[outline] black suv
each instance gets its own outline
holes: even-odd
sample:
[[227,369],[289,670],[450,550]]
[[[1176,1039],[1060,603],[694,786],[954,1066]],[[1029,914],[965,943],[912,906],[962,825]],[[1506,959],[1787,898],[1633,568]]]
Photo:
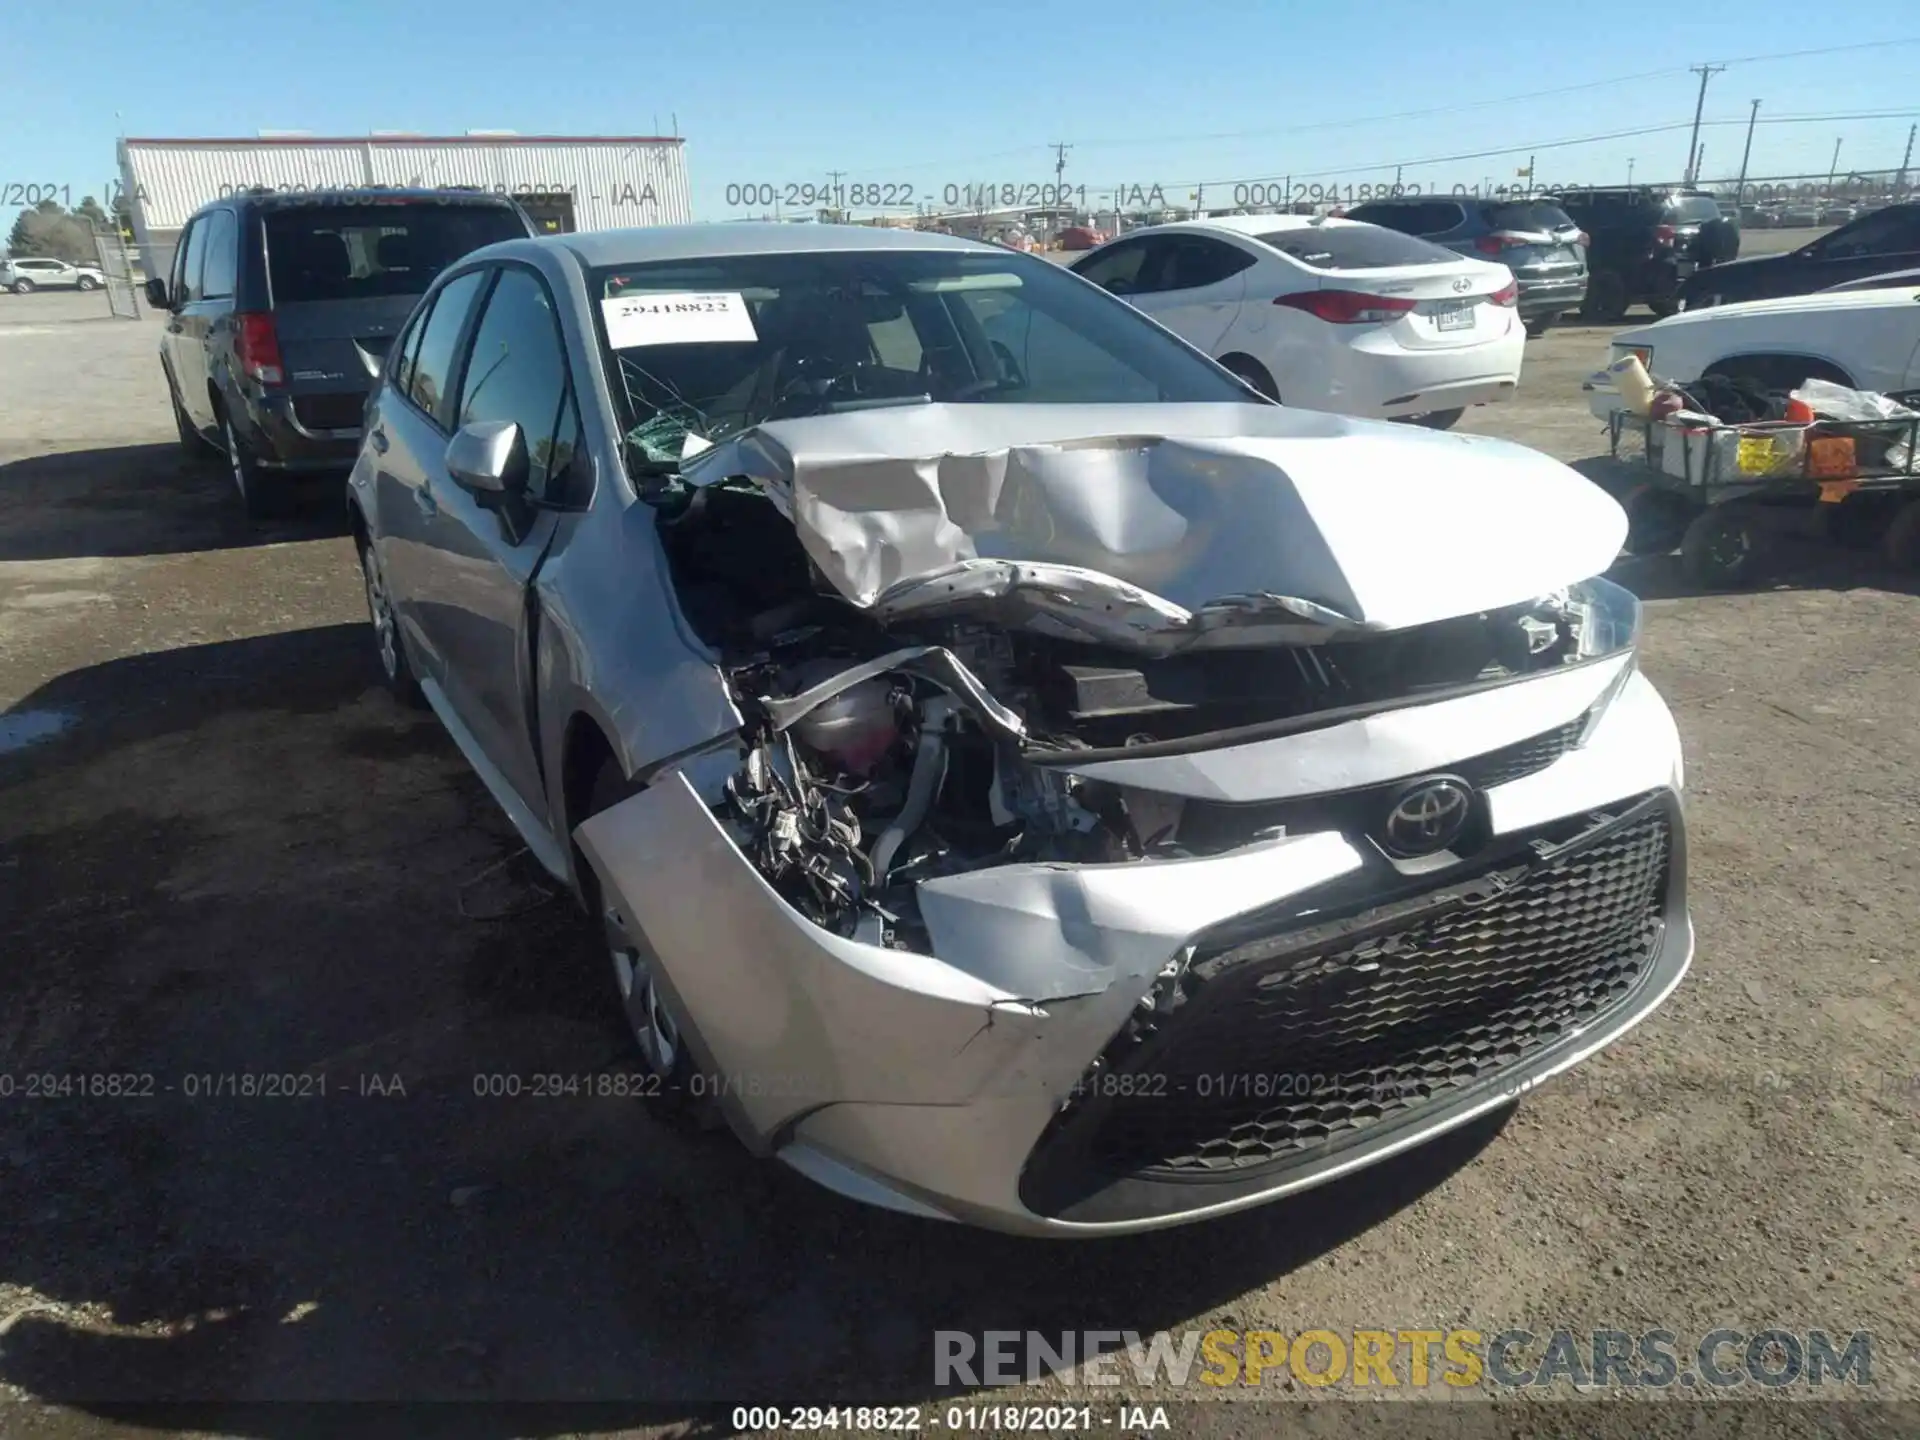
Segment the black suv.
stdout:
[[1657,317],[1677,311],[1682,284],[1699,271],[1735,259],[1740,243],[1738,213],[1731,206],[1724,213],[1711,195],[1703,191],[1665,187],[1589,188],[1558,195],[1555,201],[1588,233],[1589,284],[1583,318],[1603,322],[1619,321],[1634,302],[1645,302]]
[[441,269],[481,246],[536,233],[527,216],[510,198],[477,192],[425,190],[345,190],[299,194],[248,192],[211,202],[194,213],[181,233],[170,277],[147,282],[148,300],[168,316],[160,353],[182,446],[193,452],[224,451],[249,516],[264,516],[285,506],[295,473],[350,468],[359,448],[362,412],[393,335]]
[[1372,200],[1347,211],[1347,217],[1423,238],[1466,255],[1507,265],[1517,282],[1517,310],[1529,336],[1539,336],[1558,316],[1580,309],[1588,288],[1587,237],[1558,204],[1537,199],[1494,200],[1475,197],[1428,195]]
[[1912,283],[1896,277],[1920,267],[1920,202],[1889,205],[1871,212],[1795,250],[1786,253],[1743,260],[1696,274],[1681,289],[1685,309],[1705,308],[1717,304],[1813,293],[1843,283],[1889,273],[1891,283]]

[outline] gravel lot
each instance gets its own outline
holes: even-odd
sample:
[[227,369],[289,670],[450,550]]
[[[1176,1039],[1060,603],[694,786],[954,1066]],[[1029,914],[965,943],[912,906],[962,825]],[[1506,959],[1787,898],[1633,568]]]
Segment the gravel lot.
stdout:
[[[626,1062],[592,938],[536,872],[436,723],[398,710],[376,686],[355,562],[329,493],[297,522],[249,527],[219,467],[179,455],[155,353],[158,324],[109,320],[97,295],[0,297],[0,739],[0,1062],[16,1089],[0,1106],[0,1384],[22,1401],[0,1429],[38,1435],[135,1434],[116,1400],[420,1399],[619,1400],[593,1427],[672,1425],[694,1400],[931,1398],[933,1330],[1234,1327],[1571,1328],[1872,1331],[1876,1391],[1914,1397],[1920,1368],[1920,1000],[1914,988],[1920,913],[1920,586],[1850,551],[1808,545],[1764,592],[1695,597],[1666,560],[1622,564],[1618,576],[1651,600],[1644,664],[1676,710],[1688,752],[1697,964],[1673,1000],[1622,1043],[1516,1109],[1358,1179],[1228,1221],[1125,1242],[1051,1246],[947,1229],[848,1205],[719,1137],[678,1138],[627,1101],[477,1099],[475,1076],[589,1073]],[[1605,331],[1570,327],[1531,343],[1519,398],[1464,422],[1579,462],[1602,447],[1576,386],[1605,353]],[[189,1098],[190,1076],[324,1074],[325,1096]],[[22,1098],[29,1075],[152,1076],[149,1098]],[[297,1411],[212,1409],[182,1426],[256,1433],[291,1431]],[[1513,1428],[1597,1430],[1556,1413]]]

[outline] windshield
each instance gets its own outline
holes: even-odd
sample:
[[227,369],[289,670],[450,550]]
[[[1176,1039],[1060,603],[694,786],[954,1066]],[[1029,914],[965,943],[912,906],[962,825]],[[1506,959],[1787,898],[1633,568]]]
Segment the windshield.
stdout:
[[1246,402],[1246,389],[1131,309],[1048,262],[1010,253],[860,251],[753,255],[610,268],[595,272],[593,283],[612,388],[622,405],[628,441],[647,463],[671,463],[690,441],[712,441],[766,421],[887,405],[934,403],[1063,403]]
[[503,205],[451,205],[398,201],[378,201],[363,204],[292,206],[266,211],[265,228],[270,284],[275,303],[424,294],[439,271],[474,250],[501,240],[527,236],[527,228],[516,212]]
[[1357,223],[1348,225],[1303,226],[1260,233],[1257,238],[1310,267],[1327,270],[1359,270],[1458,262],[1459,258],[1454,252],[1419,238],[1374,225]]

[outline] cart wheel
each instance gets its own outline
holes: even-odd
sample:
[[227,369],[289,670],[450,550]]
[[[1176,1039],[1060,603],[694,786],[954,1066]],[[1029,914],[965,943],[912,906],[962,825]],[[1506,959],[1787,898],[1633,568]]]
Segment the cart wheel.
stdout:
[[1624,548],[1629,555],[1638,556],[1666,554],[1679,545],[1695,511],[1686,500],[1645,481],[1632,487],[1619,499],[1628,517],[1628,531]]
[[1768,536],[1751,506],[1730,503],[1711,507],[1700,513],[1688,525],[1680,542],[1684,574],[1696,584],[1708,589],[1731,589],[1750,582],[1760,573],[1768,558]]
[[1920,498],[1908,501],[1900,510],[1887,529],[1882,539],[1883,552],[1888,561],[1900,567],[1920,569]]

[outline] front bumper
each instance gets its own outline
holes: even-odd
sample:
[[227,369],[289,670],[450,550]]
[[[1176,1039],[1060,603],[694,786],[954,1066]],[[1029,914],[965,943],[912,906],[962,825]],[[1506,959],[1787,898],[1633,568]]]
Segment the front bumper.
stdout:
[[[620,919],[653,956],[669,1001],[731,1124],[747,1144],[854,1198],[910,1212],[1031,1234],[1086,1235],[1153,1229],[1246,1208],[1372,1164],[1496,1107],[1623,1034],[1666,998],[1691,959],[1677,733],[1657,693],[1634,674],[1585,742],[1532,773],[1483,789],[1488,842],[1478,856],[1415,878],[1394,871],[1341,830],[1291,835],[1203,858],[1100,866],[1014,865],[923,883],[920,896],[935,955],[888,950],[827,934],[796,916],[741,856],[689,783],[676,774],[582,825],[577,835]],[[1242,1027],[1183,1050],[1115,1051],[1170,960],[1194,945],[1202,958],[1251,928],[1286,955],[1255,957],[1239,973],[1256,1001],[1275,966],[1298,978],[1300,957],[1352,979],[1380,960],[1353,961],[1352,926],[1333,941],[1307,932],[1337,908],[1376,930],[1407,931],[1378,907],[1389,896],[1420,911],[1419,924],[1472,905],[1453,892],[1486,870],[1573,862],[1634,825],[1661,830],[1635,878],[1609,869],[1610,925],[1540,969],[1541,938],[1596,891],[1549,895],[1509,876],[1502,891],[1545,925],[1473,942],[1480,1009],[1441,1004],[1449,988],[1415,974],[1362,1017],[1354,991],[1292,1014],[1269,1048]],[[1273,1153],[1188,1163],[1234,1150],[1252,1117],[1194,1104],[1194,1053],[1244,1074],[1307,1076],[1366,1061],[1372,1100],[1344,1093],[1342,1124],[1291,1113],[1272,1122],[1288,1137]],[[1396,1005],[1439,1050],[1396,1057]],[[1479,1025],[1506,1027],[1482,1064],[1470,1042]],[[1533,979],[1514,993],[1500,978],[1510,965]],[[1554,857],[1527,860],[1536,841],[1564,846]],[[1155,1101],[1184,1096],[1184,1113],[1155,1112]],[[1214,1004],[1211,1012],[1236,1022],[1247,1010]]]

